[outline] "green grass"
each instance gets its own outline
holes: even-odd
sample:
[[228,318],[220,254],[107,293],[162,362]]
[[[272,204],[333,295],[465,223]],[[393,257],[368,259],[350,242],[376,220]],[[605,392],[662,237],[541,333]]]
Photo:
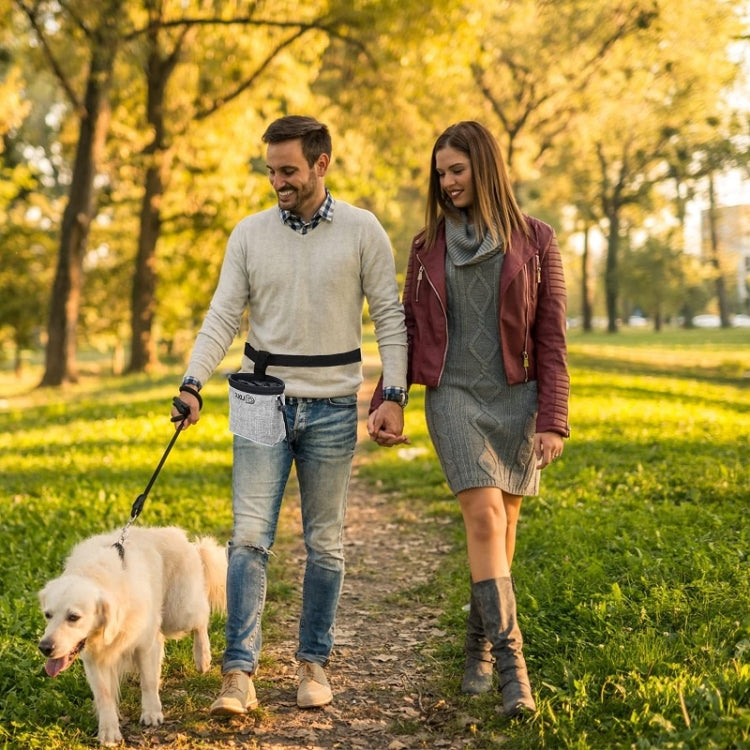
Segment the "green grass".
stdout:
[[[456,554],[422,595],[439,590],[449,598],[444,623],[452,634],[434,653],[445,666],[444,690],[478,720],[477,747],[495,747],[504,736],[513,748],[748,748],[750,743],[750,529],[745,519],[750,505],[750,335],[737,331],[678,331],[660,337],[652,333],[570,335],[572,435],[562,459],[544,473],[540,497],[525,500],[514,569],[527,657],[539,707],[538,716],[527,725],[508,725],[496,715],[494,698],[466,699],[458,693],[467,573],[460,522],[454,525]],[[437,466],[421,416],[421,394],[417,390],[410,401],[408,430],[425,455],[407,464],[389,453],[377,454],[359,474],[382,480],[385,489],[424,499],[426,512],[460,518]]]
[[[529,723],[508,723],[498,714],[494,697],[467,698],[459,693],[467,570],[460,517],[432,451],[422,417],[422,390],[414,388],[406,420],[413,447],[424,451],[410,461],[366,443],[359,475],[390,495],[395,512],[421,512],[435,519],[435,536],[451,548],[433,582],[411,593],[443,610],[444,638],[423,644],[423,655],[434,663],[436,688],[464,719],[440,728],[444,735],[466,736],[475,748],[603,750],[609,748],[750,748],[750,525],[745,521],[750,503],[750,336],[746,330],[716,331],[624,332],[619,335],[570,333],[572,435],[562,459],[544,472],[541,495],[524,501],[514,572],[528,664],[540,712]],[[4,562],[0,574],[0,747],[47,748],[90,747],[95,724],[88,687],[72,670],[43,685],[36,643],[41,627],[35,594],[41,580],[59,570],[65,552],[84,535],[122,524],[170,438],[165,419],[177,370],[159,377],[91,378],[67,391],[32,391],[0,376],[9,398],[0,410],[0,536]],[[190,531],[228,536],[231,520],[227,494],[231,461],[224,386],[216,379],[205,389],[207,408],[199,429],[182,435],[144,510],[150,523],[178,523]],[[174,643],[169,669],[181,675],[182,696],[164,698],[204,707],[215,686],[189,669],[189,647]],[[270,608],[291,594],[278,565],[269,595]],[[221,644],[221,621],[215,620],[211,637]]]

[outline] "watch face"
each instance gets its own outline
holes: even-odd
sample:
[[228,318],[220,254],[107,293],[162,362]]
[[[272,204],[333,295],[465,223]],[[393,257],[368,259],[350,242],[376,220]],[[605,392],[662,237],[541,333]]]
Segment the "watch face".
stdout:
[[384,396],[384,400],[391,401],[397,403],[402,407],[406,405],[408,396],[404,393],[400,394],[389,394],[386,396]]

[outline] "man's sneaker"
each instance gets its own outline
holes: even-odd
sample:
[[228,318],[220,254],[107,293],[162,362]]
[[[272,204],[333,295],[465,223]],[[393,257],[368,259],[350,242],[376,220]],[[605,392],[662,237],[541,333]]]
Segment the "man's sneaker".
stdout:
[[302,662],[298,670],[299,682],[297,697],[297,705],[301,708],[308,708],[324,706],[332,702],[333,698],[332,692],[322,667],[318,663]]
[[253,682],[250,676],[245,671],[231,671],[224,674],[222,688],[219,696],[210,707],[210,714],[214,716],[222,716],[244,714],[247,710],[257,708],[258,702]]

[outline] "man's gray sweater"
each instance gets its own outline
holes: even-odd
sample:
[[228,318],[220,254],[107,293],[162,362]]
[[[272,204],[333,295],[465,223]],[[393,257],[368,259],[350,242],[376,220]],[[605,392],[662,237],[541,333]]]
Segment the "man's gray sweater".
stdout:
[[[247,339],[256,350],[265,350],[275,354],[315,355],[347,352],[361,346],[363,306],[367,300],[382,363],[385,386],[406,387],[407,349],[403,309],[400,302],[393,255],[387,235],[373,213],[336,200],[332,221],[323,221],[304,236],[282,223],[277,206],[242,219],[230,234],[217,288],[194,346],[186,374],[204,384],[223,359],[238,332],[244,309],[249,310],[249,331]],[[335,397],[355,393],[362,383],[361,363],[329,367],[269,367],[267,373],[286,381],[286,396],[309,398]],[[242,371],[253,371],[253,362],[243,356]]]

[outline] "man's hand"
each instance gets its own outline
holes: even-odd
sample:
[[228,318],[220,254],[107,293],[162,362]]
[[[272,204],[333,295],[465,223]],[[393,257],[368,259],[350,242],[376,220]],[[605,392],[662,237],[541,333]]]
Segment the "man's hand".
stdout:
[[179,399],[191,410],[185,419],[184,415],[173,405],[171,412],[171,416],[172,420],[175,424],[175,429],[187,429],[190,425],[198,422],[200,417],[200,409],[201,405],[198,399],[193,395],[185,391],[180,391]]
[[379,407],[370,414],[368,421],[368,433],[371,439],[382,446],[391,447],[396,445],[409,443],[409,438],[402,434],[404,424],[403,409],[398,403],[391,401],[383,401]]

